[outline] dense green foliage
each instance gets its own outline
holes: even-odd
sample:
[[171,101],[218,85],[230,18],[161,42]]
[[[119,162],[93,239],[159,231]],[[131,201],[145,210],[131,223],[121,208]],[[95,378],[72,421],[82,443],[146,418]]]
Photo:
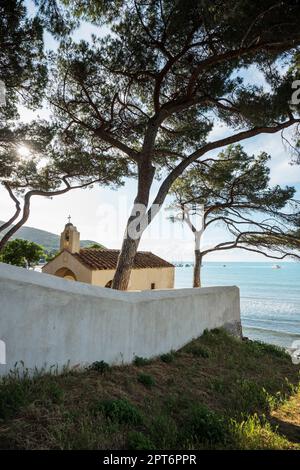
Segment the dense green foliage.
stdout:
[[6,1],[1,0],[0,5],[0,78],[4,83],[6,87],[6,106],[0,109],[1,120],[0,137],[5,129],[2,128],[4,123],[3,118],[10,119],[17,115],[17,103],[21,103],[31,107],[37,106],[41,101],[45,87],[47,78],[47,69],[43,46],[43,28],[41,22],[37,17],[29,18],[23,1],[15,0]]
[[96,402],[92,407],[92,412],[96,414],[103,413],[110,421],[122,424],[129,424],[136,425],[141,424],[142,420],[142,416],[137,408],[125,399],[113,399],[109,400],[103,400]]
[[138,381],[139,382],[145,386],[145,387],[150,388],[155,385],[155,379],[149,374],[142,373],[140,374],[139,374],[137,379]]
[[44,256],[44,248],[36,243],[21,239],[16,239],[7,243],[5,247],[0,256],[0,261],[5,263],[14,265],[22,267],[32,267],[39,262],[40,258]]
[[[289,2],[288,7],[281,4],[274,6],[271,1],[261,4],[244,0],[238,2],[222,1],[217,5],[204,1],[162,1],[138,2],[117,0],[109,2],[80,2],[69,0],[64,2],[78,16],[100,25],[110,19],[113,34],[94,38],[91,45],[83,41],[78,44],[70,40],[62,45],[58,53],[58,68],[54,70],[53,85],[58,84],[57,90],[52,99],[60,118],[74,123],[68,135],[75,140],[92,138],[108,157],[117,153],[119,157],[138,157],[138,152],[142,152],[145,134],[151,123],[159,128],[150,160],[163,165],[177,161],[180,155],[186,156],[203,145],[215,120],[210,113],[213,109],[219,118],[234,128],[273,125],[290,116],[291,82],[294,74],[291,70],[285,75],[279,75],[277,60],[293,44],[298,44],[300,39],[298,27],[295,17],[299,7],[296,2]],[[265,76],[272,92],[265,92],[262,87],[246,84],[238,73],[243,68],[255,63]],[[162,114],[155,123],[157,115],[161,110]]]
[[135,365],[139,367],[140,366],[144,366],[150,363],[151,361],[149,359],[138,356],[135,356],[134,361],[133,361]]
[[109,364],[104,361],[95,361],[95,362],[91,364],[88,368],[89,370],[93,370],[98,372],[101,374],[103,374],[109,371],[110,369],[110,368]]

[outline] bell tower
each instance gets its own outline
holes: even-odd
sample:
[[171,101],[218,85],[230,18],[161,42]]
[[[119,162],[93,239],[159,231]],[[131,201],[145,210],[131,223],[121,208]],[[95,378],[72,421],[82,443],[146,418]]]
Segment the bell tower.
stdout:
[[61,234],[60,243],[60,251],[67,250],[72,253],[76,253],[80,251],[80,234],[77,230],[77,229],[70,221],[71,217],[69,215],[68,219],[68,223],[65,226],[64,230]]

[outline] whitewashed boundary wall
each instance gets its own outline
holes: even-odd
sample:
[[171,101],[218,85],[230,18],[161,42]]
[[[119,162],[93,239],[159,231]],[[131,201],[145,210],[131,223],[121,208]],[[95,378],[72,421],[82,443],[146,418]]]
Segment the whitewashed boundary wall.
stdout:
[[6,364],[0,364],[0,375],[4,375],[19,361],[23,361],[27,368],[40,368],[55,365],[60,368],[69,363],[71,367],[87,364],[102,360],[110,364],[130,363],[136,355],[149,358],[181,347],[192,339],[198,337],[206,329],[226,327],[236,334],[240,333],[240,310],[239,289],[235,287],[213,287],[198,289],[182,289],[158,291],[122,292],[70,281],[56,277],[0,263],[0,341],[5,342]]

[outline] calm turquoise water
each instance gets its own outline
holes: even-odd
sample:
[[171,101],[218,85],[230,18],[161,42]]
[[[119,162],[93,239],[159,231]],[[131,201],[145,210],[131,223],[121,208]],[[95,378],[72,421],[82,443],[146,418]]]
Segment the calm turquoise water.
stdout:
[[[205,263],[202,269],[202,286],[236,285],[240,288],[241,300],[241,309],[243,332],[244,336],[254,339],[276,344],[289,348],[294,340],[300,340],[300,263],[275,263],[281,266],[281,269],[272,269],[273,263],[251,263],[247,262],[239,263],[226,263]],[[192,287],[193,267],[177,267],[175,283],[177,288]]]

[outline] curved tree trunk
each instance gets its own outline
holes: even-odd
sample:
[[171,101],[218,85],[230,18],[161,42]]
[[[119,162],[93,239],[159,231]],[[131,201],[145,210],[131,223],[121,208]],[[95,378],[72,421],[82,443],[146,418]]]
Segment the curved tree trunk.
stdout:
[[30,213],[30,199],[26,200],[28,201],[25,200],[22,217],[18,222],[18,223],[11,227],[3,236],[0,241],[0,253],[4,249],[7,243],[12,236],[25,224],[29,217]]
[[14,201],[16,209],[14,215],[7,221],[0,226],[0,232],[2,232],[11,226],[13,222],[17,219],[21,211],[21,206],[19,201],[14,194],[8,182],[4,182],[3,185],[6,189],[11,199]]
[[[69,184],[66,188],[54,191],[48,191],[32,190],[25,194],[24,199],[23,210],[21,219],[4,234],[0,241],[0,253],[5,247],[5,246],[11,237],[25,224],[29,217],[30,213],[30,202],[32,196],[40,196],[49,197],[63,194],[73,189],[77,189],[85,187],[97,181],[95,180],[88,183],[71,187]],[[65,180],[65,184],[68,184],[66,181]]]

